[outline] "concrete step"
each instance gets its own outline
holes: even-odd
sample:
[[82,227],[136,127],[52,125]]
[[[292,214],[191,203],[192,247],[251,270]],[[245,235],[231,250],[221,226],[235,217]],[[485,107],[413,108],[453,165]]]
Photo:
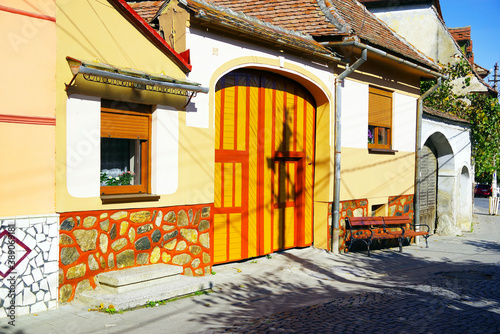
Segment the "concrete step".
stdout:
[[159,285],[168,284],[171,277],[179,275],[183,272],[183,268],[179,266],[163,264],[156,264],[152,265],[130,268],[122,270],[104,273],[100,274],[95,277],[96,284],[104,290],[108,291],[111,293],[122,293],[139,289],[142,289]]
[[116,310],[125,309],[143,305],[150,301],[158,301],[177,297],[212,288],[212,283],[202,277],[194,277],[180,275],[169,277],[167,283],[156,284],[145,288],[135,289],[121,293],[114,293],[105,290],[99,287],[94,290],[83,292],[76,298],[81,302],[92,307],[99,307],[102,303],[106,309],[112,304]]

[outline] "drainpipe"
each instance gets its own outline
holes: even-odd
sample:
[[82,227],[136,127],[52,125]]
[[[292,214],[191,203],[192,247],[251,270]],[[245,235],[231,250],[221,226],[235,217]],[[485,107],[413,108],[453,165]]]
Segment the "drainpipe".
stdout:
[[442,78],[438,77],[438,82],[422,95],[418,99],[416,133],[416,138],[415,149],[416,153],[415,158],[415,184],[414,207],[414,228],[420,224],[420,212],[419,203],[421,179],[421,163],[422,153],[421,149],[422,131],[423,102],[425,99],[442,85]]
[[332,209],[332,227],[330,232],[331,242],[331,251],[336,254],[338,254],[339,244],[339,208],[340,196],[341,146],[341,90],[343,86],[343,80],[351,74],[367,60],[367,49],[363,49],[362,52],[361,58],[356,61],[352,66],[347,65],[345,70],[336,78],[335,87],[335,127],[334,132],[335,136],[334,151],[335,149],[334,162],[334,194],[333,192],[334,199]]

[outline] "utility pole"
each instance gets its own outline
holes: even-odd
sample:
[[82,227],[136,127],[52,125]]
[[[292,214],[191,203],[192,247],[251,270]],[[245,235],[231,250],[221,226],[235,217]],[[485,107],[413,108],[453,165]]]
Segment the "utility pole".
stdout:
[[[499,202],[497,196],[497,173],[496,168],[493,173],[492,180],[492,197],[493,197],[490,201],[490,214],[492,214],[496,215],[498,210]],[[490,83],[493,82],[493,86],[494,90],[498,92],[498,87],[497,83],[500,81],[498,71],[499,69],[498,62],[496,62],[494,67],[494,71],[493,78],[488,80]],[[494,167],[495,165],[495,160],[493,163]]]
[[498,85],[497,84],[500,80],[500,75],[498,73],[499,67],[497,62],[494,67],[494,70],[493,79],[490,79],[488,80],[490,83],[493,82],[493,87],[498,93],[497,87],[498,89]]

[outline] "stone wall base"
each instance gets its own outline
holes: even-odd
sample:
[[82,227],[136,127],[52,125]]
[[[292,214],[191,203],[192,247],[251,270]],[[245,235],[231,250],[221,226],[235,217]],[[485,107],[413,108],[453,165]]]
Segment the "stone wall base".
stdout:
[[[347,217],[363,217],[368,216],[368,199],[356,199],[358,200],[341,201],[339,209],[339,252],[343,253],[347,251],[346,240],[346,228],[344,219]],[[398,216],[407,215],[413,220],[414,209],[413,204],[413,195],[401,195],[397,196],[390,196],[388,199],[388,216]],[[328,225],[331,230],[332,224],[332,203],[329,203],[328,216]],[[328,250],[330,250],[331,241],[330,243],[331,234],[329,232],[328,237]]]
[[184,275],[199,276],[210,274],[213,261],[213,229],[212,218],[213,204],[125,210],[70,212],[61,214],[60,223],[60,251],[59,274],[60,302],[70,301],[81,292],[97,287],[93,278],[99,273],[137,266],[164,263],[182,266]]

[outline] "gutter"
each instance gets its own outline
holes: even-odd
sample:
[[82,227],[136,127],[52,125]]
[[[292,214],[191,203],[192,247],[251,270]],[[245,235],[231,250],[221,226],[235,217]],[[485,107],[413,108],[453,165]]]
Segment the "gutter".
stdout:
[[[420,224],[420,200],[421,170],[421,165],[422,153],[421,149],[422,131],[423,101],[431,94],[439,88],[442,84],[442,76],[438,78],[438,82],[427,91],[418,98],[417,115],[416,125],[417,125],[415,149],[416,154],[415,157],[415,184],[414,207],[414,228]],[[443,76],[446,78],[448,76]]]
[[397,57],[386,52],[368,45],[362,43],[357,41],[350,41],[348,42],[321,42],[320,44],[326,47],[346,47],[353,46],[361,49],[370,51],[372,53],[380,56],[386,58],[390,59],[398,63],[400,63],[428,74],[440,78],[446,79],[448,77],[438,72],[406,60],[399,57]]
[[332,207],[332,227],[330,231],[331,243],[331,252],[338,254],[339,244],[339,234],[340,190],[341,168],[341,116],[342,112],[341,107],[341,90],[343,86],[343,80],[350,75],[365,62],[367,61],[367,49],[362,49],[362,56],[351,66],[347,65],[346,69],[336,78],[335,87],[335,127],[334,131],[335,135],[334,154],[334,191],[333,195],[334,199]]

